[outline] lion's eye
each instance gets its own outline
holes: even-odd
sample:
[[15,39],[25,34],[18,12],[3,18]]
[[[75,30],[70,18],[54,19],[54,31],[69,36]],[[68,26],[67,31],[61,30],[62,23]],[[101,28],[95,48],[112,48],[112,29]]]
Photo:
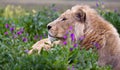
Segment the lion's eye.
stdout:
[[63,21],[68,20],[64,17],[62,20]]

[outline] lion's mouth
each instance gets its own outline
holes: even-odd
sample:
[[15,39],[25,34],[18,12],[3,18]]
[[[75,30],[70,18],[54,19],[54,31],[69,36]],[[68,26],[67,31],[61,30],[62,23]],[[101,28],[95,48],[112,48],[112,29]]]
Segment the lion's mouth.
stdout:
[[57,37],[50,34],[48,34],[48,37],[51,42],[59,40],[66,40],[62,37]]
[[49,32],[48,36],[55,38],[56,37],[52,36]]

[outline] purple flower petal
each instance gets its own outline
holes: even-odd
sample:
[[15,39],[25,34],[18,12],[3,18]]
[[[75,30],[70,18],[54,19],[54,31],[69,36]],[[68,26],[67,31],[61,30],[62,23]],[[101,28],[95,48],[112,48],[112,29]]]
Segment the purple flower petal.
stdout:
[[71,51],[73,51],[73,48],[68,49]]
[[72,65],[72,70],[75,70],[74,65]]
[[23,33],[20,31],[18,31],[17,34],[20,35]]
[[9,28],[9,24],[5,24],[5,28]]
[[20,28],[20,32],[23,33],[24,32],[24,28]]
[[23,42],[27,42],[27,38],[23,37],[22,40]]
[[65,45],[67,45],[67,42],[65,41],[62,43]]
[[104,2],[102,0],[101,4],[104,5]]
[[69,34],[69,31],[66,31],[66,35]]
[[78,44],[74,44],[74,48],[78,47]]
[[99,7],[99,3],[97,1],[96,6],[97,7]]
[[75,35],[72,33],[70,36],[72,41],[74,42],[75,40]]
[[71,26],[70,25],[69,30],[73,30],[73,27]]
[[12,33],[14,31],[14,27],[11,27],[10,30]]
[[57,10],[58,12],[58,8],[54,7],[51,9],[56,12]]
[[44,37],[47,37],[47,35],[48,34],[44,33]]
[[14,39],[18,37],[15,33],[13,36]]
[[35,35],[34,38],[34,40],[38,39],[38,35]]
[[40,37],[40,41],[42,38],[42,34]]
[[100,45],[98,43],[94,42],[93,41],[93,45],[98,49],[100,48]]
[[118,10],[116,7],[114,10],[115,13],[119,11]]
[[67,36],[66,35],[62,38],[67,39]]
[[82,36],[78,39],[81,41],[86,37],[84,36]]
[[70,68],[69,66],[67,70],[70,70]]
[[26,53],[28,53],[30,51],[27,49],[23,51]]
[[8,35],[8,32],[3,33],[6,35]]

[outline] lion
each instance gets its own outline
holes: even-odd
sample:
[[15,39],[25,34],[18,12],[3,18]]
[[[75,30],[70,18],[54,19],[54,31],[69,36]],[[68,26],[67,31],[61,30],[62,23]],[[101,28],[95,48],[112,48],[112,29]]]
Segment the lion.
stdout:
[[[64,37],[67,33],[68,32],[74,33],[75,37],[75,42],[78,42],[80,37],[84,36],[84,39],[80,42],[81,48],[83,47],[87,49],[91,48],[95,45],[97,44],[96,48],[97,47],[98,48],[97,51],[99,56],[98,61],[98,65],[103,66],[107,65],[111,65],[113,69],[114,70],[120,70],[120,40],[119,35],[115,27],[109,22],[104,19],[98,14],[96,10],[86,5],[76,5],[69,9],[62,14],[55,20],[47,25],[48,31],[48,40],[50,40],[50,42],[54,42],[58,40],[60,40],[62,42],[66,40]],[[69,32],[69,28],[72,27],[72,28]],[[33,49],[35,47],[34,45]],[[39,45],[41,44],[36,44]],[[58,42],[57,44],[59,44]],[[51,47],[50,45],[49,47]]]

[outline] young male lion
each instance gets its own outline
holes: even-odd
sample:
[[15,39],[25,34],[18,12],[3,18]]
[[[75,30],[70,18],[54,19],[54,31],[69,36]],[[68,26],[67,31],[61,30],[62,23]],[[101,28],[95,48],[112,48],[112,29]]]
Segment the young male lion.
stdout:
[[[55,42],[56,38],[57,39],[61,41],[65,41],[66,39],[64,37],[67,33],[65,32],[69,32],[69,27],[70,27],[74,28],[70,31],[75,34],[75,42],[79,41],[79,38],[82,36],[84,36],[84,38],[81,43],[81,45],[87,49],[91,48],[92,47],[96,44],[97,44],[98,51],[99,57],[98,61],[98,65],[103,66],[107,65],[111,65],[112,66],[114,70],[120,70],[120,40],[119,35],[115,27],[105,20],[99,15],[98,14],[94,9],[89,7],[90,6],[82,5],[76,5],[66,11],[58,18],[52,22],[48,24],[48,38],[51,42]],[[38,44],[36,45],[41,45],[39,44]],[[35,47],[34,45],[33,48]]]

